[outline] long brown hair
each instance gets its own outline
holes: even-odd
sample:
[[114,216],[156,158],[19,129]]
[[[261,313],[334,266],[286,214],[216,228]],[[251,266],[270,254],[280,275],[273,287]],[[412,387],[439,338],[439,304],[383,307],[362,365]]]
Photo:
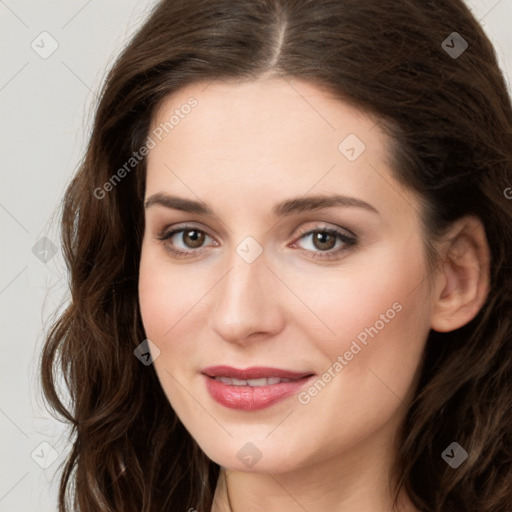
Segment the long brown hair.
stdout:
[[[73,444],[60,480],[59,511],[119,511],[210,510],[219,469],[201,450],[177,418],[162,389],[152,366],[142,365],[133,351],[145,338],[138,303],[138,270],[144,223],[145,158],[140,160],[110,187],[104,185],[146,143],[151,120],[161,99],[193,82],[218,79],[251,80],[266,74],[309,81],[332,90],[339,98],[376,115],[392,140],[395,177],[416,192],[424,204],[422,219],[429,262],[436,264],[433,243],[453,221],[468,213],[483,221],[491,253],[490,293],[484,306],[472,322],[450,333],[429,332],[420,381],[398,441],[396,496],[402,487],[423,512],[503,512],[512,510],[512,239],[511,222],[512,150],[512,108],[492,45],[462,0],[164,0],[158,4],[109,72],[97,108],[93,130],[81,167],[64,195],[62,219],[62,243],[70,274],[71,302],[49,332],[41,359],[43,390],[51,408],[71,424]],[[440,455],[455,440],[470,454],[467,460],[454,471]],[[58,393],[56,372],[63,371],[70,398],[69,405]]]

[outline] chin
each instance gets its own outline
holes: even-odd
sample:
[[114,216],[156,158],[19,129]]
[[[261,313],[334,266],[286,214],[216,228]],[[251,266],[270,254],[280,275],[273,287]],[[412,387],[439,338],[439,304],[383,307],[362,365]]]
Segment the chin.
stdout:
[[296,447],[301,444],[289,438],[287,444],[281,439],[269,440],[262,434],[259,438],[252,436],[236,436],[232,438],[220,440],[216,438],[213,443],[210,436],[205,443],[201,443],[199,438],[195,438],[202,450],[212,461],[229,470],[258,473],[283,473],[295,470],[305,463],[303,450]]

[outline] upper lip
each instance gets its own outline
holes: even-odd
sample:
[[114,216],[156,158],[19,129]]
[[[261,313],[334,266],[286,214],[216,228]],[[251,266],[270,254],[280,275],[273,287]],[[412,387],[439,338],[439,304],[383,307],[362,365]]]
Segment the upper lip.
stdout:
[[202,373],[210,377],[226,377],[244,380],[274,377],[292,379],[298,379],[313,375],[313,372],[299,372],[276,368],[268,367],[251,367],[243,369],[239,369],[223,365],[218,366],[213,366],[202,369]]

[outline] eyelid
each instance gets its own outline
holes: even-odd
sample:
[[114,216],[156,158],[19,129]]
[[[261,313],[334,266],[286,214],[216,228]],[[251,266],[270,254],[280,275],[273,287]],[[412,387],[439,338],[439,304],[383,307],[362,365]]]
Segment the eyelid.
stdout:
[[190,230],[196,230],[202,232],[214,240],[215,237],[209,234],[209,230],[201,225],[190,224],[185,222],[184,224],[180,224],[176,225],[168,226],[161,229],[158,235],[159,239],[165,238],[166,239],[178,232]]
[[[314,225],[311,227],[300,227],[294,237],[300,236],[311,233],[312,231],[331,230],[345,232],[347,236],[357,239],[357,235],[347,228],[334,225],[334,226],[324,223],[320,225]],[[171,233],[175,234],[175,232],[190,229],[196,229],[203,232],[212,238],[216,238],[209,234],[208,230],[200,225],[190,224],[185,223],[176,225],[171,228],[166,227],[161,230],[160,236],[168,237]]]
[[311,227],[303,228],[302,225],[299,229],[298,235],[301,236],[317,231],[336,231],[341,233],[339,234],[344,234],[348,237],[352,238],[357,239],[357,235],[350,230],[344,227],[329,224],[325,223],[321,223],[320,225],[314,225]]

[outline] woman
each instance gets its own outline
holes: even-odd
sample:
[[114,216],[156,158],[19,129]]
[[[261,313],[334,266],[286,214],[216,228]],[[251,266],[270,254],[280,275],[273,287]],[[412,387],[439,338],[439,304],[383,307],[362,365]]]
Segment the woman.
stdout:
[[[42,380],[49,404],[73,426],[73,447],[61,479],[59,510],[108,511],[238,511],[319,510],[500,512],[512,508],[512,298],[511,259],[512,108],[491,43],[462,1],[249,0],[161,1],[122,54],[106,79],[85,159],[64,197],[62,235],[70,271],[72,298],[68,308],[49,334],[42,357]],[[56,391],[55,371],[60,360],[73,403],[68,408]]]

